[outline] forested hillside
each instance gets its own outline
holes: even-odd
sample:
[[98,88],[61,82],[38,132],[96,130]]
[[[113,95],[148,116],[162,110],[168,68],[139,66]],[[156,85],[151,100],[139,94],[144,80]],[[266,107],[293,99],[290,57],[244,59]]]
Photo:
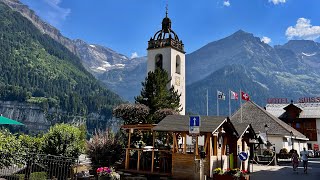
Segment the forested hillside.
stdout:
[[25,102],[29,102],[41,105],[45,110],[51,107],[55,107],[70,114],[79,115],[85,115],[92,112],[101,113],[111,117],[111,110],[112,106],[121,102],[121,100],[118,95],[102,87],[96,79],[89,73],[85,69],[81,64],[80,59],[63,46],[51,38],[47,35],[43,34],[28,20],[19,13],[12,10],[4,4],[0,2],[0,100]]

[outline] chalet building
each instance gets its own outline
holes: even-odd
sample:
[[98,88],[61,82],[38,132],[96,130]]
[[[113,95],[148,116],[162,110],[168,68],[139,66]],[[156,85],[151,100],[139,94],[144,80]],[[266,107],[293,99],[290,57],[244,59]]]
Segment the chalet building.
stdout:
[[[306,148],[315,150],[319,150],[320,138],[320,103],[295,103],[291,102],[290,104],[267,104],[266,109],[269,113],[277,117],[287,124],[306,136],[309,140]],[[296,142],[294,142],[294,146],[298,146]],[[293,140],[296,135],[293,135]]]
[[[235,113],[230,119],[236,128],[238,123],[242,123],[251,124],[251,125],[258,136],[264,138],[268,144],[272,145],[277,153],[279,153],[280,149],[285,148],[289,150],[293,148],[300,151],[307,146],[307,142],[309,139],[304,135],[295,129],[273,115],[253,102],[252,101],[248,101],[242,105],[242,111],[241,108],[237,111]],[[260,147],[261,150],[267,147]],[[294,142],[293,146],[291,142]],[[257,153],[263,153],[261,151]]]
[[195,136],[195,142],[193,143],[187,140],[192,138],[192,136],[189,132],[189,116],[179,115],[171,115],[164,118],[157,126],[153,128],[153,131],[160,132],[172,133],[173,137],[172,154],[172,177],[180,179],[196,179],[199,177],[199,173],[195,173],[196,166],[195,159],[200,159],[200,151],[205,152],[206,156],[204,165],[205,171],[205,175],[212,177],[212,172],[214,168],[221,167],[226,170],[229,166],[228,156],[237,156],[237,148],[236,143],[239,136],[229,119],[223,117],[205,116],[201,116],[200,136]]
[[[238,158],[239,152],[246,152],[250,154],[250,146],[253,150],[253,145],[259,143],[256,134],[251,125],[243,123],[238,123],[236,128],[231,122],[229,118],[213,116],[201,116],[201,122],[199,134],[189,134],[189,125],[190,117],[183,115],[169,115],[157,124],[147,124],[125,125],[121,128],[128,131],[128,145],[126,149],[125,171],[134,173],[165,176],[170,176],[176,179],[197,179],[200,177],[199,166],[199,161],[201,154],[205,153],[204,170],[204,174],[208,177],[213,177],[212,171],[216,168],[220,168],[224,169],[233,168],[240,168],[244,170],[248,170],[248,162],[242,163]],[[153,134],[153,140],[142,145],[135,144],[131,139],[137,134]]]

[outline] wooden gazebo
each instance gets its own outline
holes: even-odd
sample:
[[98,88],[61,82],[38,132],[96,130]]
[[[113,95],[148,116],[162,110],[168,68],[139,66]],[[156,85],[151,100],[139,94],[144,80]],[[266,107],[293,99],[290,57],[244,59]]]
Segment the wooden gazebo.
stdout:
[[[172,135],[171,154],[172,152],[171,167],[171,171],[173,178],[180,179],[199,179],[199,163],[194,159],[199,159],[199,152],[203,150],[206,154],[204,166],[206,176],[212,176],[212,172],[214,168],[219,167],[226,169],[229,165],[226,156],[231,153],[236,154],[237,150],[237,144],[238,134],[234,127],[228,118],[223,117],[201,116],[201,120],[200,135],[192,137],[189,133],[189,116],[179,115],[169,115],[162,120],[158,125],[153,128],[153,131],[158,132],[165,132]],[[192,141],[195,141],[195,148],[193,145]]]
[[[126,148],[125,165],[125,171],[135,173],[152,175],[171,176],[171,169],[168,168],[169,157],[164,155],[170,153],[170,149],[161,148],[157,147],[157,143],[155,142],[156,138],[156,132],[153,131],[153,128],[157,125],[153,124],[137,124],[133,125],[124,125],[120,128],[128,132],[128,143]],[[147,134],[149,140],[152,136],[152,141],[147,144],[136,143],[135,145],[132,140],[132,135],[138,134]]]

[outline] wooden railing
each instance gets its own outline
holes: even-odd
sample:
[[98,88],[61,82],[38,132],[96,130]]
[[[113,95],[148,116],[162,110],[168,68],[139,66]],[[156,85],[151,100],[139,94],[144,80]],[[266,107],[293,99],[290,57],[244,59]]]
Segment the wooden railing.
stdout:
[[126,148],[126,156],[125,169],[128,170],[132,170],[148,172],[153,173],[171,173],[172,162],[172,154],[171,150],[158,149],[154,148],[147,149],[143,148]]

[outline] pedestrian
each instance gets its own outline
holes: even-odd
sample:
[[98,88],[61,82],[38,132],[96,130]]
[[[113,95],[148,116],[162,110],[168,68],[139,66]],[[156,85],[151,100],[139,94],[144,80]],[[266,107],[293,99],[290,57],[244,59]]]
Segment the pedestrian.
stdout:
[[308,158],[308,152],[307,152],[305,147],[304,146],[303,151],[300,152],[301,158],[303,162],[304,172],[305,173],[307,174]]
[[299,155],[298,155],[296,150],[293,150],[292,157],[291,156],[292,161],[293,171],[296,171],[299,164]]

